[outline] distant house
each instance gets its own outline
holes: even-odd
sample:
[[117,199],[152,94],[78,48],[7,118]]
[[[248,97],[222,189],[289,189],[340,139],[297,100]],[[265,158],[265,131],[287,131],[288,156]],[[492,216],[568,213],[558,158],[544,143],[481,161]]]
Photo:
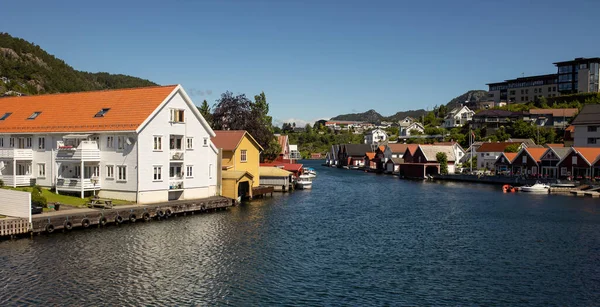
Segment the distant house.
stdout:
[[[465,163],[470,161],[471,159],[471,155],[472,153],[475,157],[478,149],[484,142],[474,142],[465,150],[465,154],[460,160],[461,163]],[[477,167],[477,165],[474,166]]]
[[574,144],[575,126],[571,125],[566,128],[563,136],[563,140],[565,147],[572,147]]
[[384,151],[386,147],[384,146],[379,146],[372,152],[368,152],[365,154],[364,163],[365,168],[371,171],[383,172],[385,167],[384,165],[386,161],[385,160]]
[[269,166],[259,166],[260,181],[260,185],[267,186],[273,186],[275,191],[288,191],[291,185],[293,173],[285,170],[281,168]]
[[440,164],[437,158],[437,153],[445,153],[447,158],[448,174],[455,174],[455,164],[458,160],[455,154],[455,149],[453,145],[419,145],[413,154],[408,153],[410,149],[408,147],[404,157],[411,156],[409,162],[405,157],[403,162],[400,166],[400,175],[405,177],[414,178],[425,178],[429,175],[435,175],[440,173]]
[[404,160],[404,162],[411,163],[413,162],[413,158],[415,153],[419,146],[418,144],[409,144],[406,146],[406,150],[402,157]]
[[365,144],[342,144],[339,149],[338,154],[339,167],[364,167],[364,158],[367,152],[372,152],[371,145]]
[[559,177],[562,178],[570,177],[576,179],[600,179],[600,147],[572,147],[568,153],[561,159],[557,165],[559,172]]
[[327,153],[326,158],[326,164],[330,166],[338,166],[338,161],[339,145],[332,145],[330,149]]
[[491,170],[495,168],[495,163],[500,156],[505,150],[507,147],[515,145],[519,147],[519,149],[523,147],[523,142],[485,142],[479,146],[476,152],[477,158],[477,168]]
[[541,176],[549,178],[558,178],[560,173],[559,174],[558,164],[562,158],[569,154],[572,148],[558,147],[549,147],[541,158]]
[[414,131],[416,131],[421,134],[423,134],[425,130],[424,126],[421,123],[417,122],[413,122],[407,126],[400,126],[400,136],[411,136],[411,133],[412,135]]
[[600,147],[600,105],[596,104],[586,104],[577,117],[573,120],[572,125],[574,128],[574,147]]
[[311,153],[311,159],[322,159],[322,154],[320,153]]
[[216,136],[211,139],[216,147],[222,149],[222,195],[239,201],[242,198],[253,196],[253,189],[258,187],[260,183],[260,174],[259,169],[260,157],[260,153],[263,149],[253,137],[246,130],[221,130],[215,132]]
[[536,176],[540,175],[541,163],[541,159],[548,149],[544,148],[529,148],[523,147],[517,154],[517,155],[512,162],[512,169],[514,174],[518,174]]
[[404,161],[402,158],[390,158],[385,164],[385,173],[392,174],[396,174],[400,172],[400,165],[405,162]]
[[380,143],[388,140],[388,136],[386,132],[382,129],[377,128],[372,130],[366,134],[365,133],[364,140],[364,144],[380,144]]
[[471,121],[473,116],[475,112],[471,110],[466,106],[462,106],[453,109],[446,116],[442,125],[443,128],[448,128],[461,127]]
[[529,110],[530,118],[536,125],[556,128],[560,128],[564,129],[568,126],[570,121],[576,116],[578,112],[578,108],[568,108],[566,109],[533,109]]
[[478,129],[486,127],[495,129],[506,125],[511,123],[517,120],[528,120],[529,116],[528,112],[516,112],[504,110],[493,109],[489,110],[484,110],[473,115],[471,123],[471,129]]
[[389,159],[390,158],[402,158],[408,146],[408,144],[398,143],[388,143],[387,146],[390,153]]
[[494,164],[496,174],[507,173],[507,172],[511,173],[512,171],[512,162],[515,158],[517,155],[517,153],[508,153],[502,152],[496,160]]

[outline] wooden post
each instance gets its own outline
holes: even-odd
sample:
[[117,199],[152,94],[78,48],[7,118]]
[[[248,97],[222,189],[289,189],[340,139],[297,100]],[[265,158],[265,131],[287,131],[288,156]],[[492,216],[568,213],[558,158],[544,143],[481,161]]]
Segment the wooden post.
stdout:
[[[16,188],[16,160],[14,156],[13,157],[13,188]],[[13,148],[13,156],[15,152]]]
[[80,175],[81,193],[81,197],[83,200],[84,196],[84,177],[85,179],[84,173],[85,175],[84,168],[84,162],[82,159],[81,164]]

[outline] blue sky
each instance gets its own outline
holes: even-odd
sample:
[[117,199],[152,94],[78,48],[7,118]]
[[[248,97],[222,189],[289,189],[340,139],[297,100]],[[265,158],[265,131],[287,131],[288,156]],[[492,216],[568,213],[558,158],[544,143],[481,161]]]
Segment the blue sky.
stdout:
[[389,1],[297,1],[287,0],[243,1],[239,0],[203,1],[96,1],[70,1],[7,1],[0,6],[0,30],[35,43],[79,70],[128,74],[148,79],[161,84],[182,84],[198,105],[205,98],[212,104],[226,90],[252,97],[262,91],[266,93],[272,116],[279,121],[293,120],[299,123],[346,113],[362,112],[372,108],[386,116],[402,110],[426,108],[445,103],[470,89],[487,89],[486,83],[527,75],[556,72],[553,62],[580,57],[600,56],[600,40],[597,35],[600,1]]

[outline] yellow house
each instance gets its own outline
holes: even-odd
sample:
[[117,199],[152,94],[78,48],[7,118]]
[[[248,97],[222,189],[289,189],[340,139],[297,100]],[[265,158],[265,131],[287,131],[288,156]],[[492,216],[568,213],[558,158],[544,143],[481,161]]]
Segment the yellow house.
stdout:
[[244,197],[253,197],[253,188],[258,187],[260,182],[259,163],[260,165],[260,154],[263,149],[251,135],[246,130],[215,130],[216,136],[211,139],[215,146],[222,149],[222,184],[222,196],[228,197],[239,201]]

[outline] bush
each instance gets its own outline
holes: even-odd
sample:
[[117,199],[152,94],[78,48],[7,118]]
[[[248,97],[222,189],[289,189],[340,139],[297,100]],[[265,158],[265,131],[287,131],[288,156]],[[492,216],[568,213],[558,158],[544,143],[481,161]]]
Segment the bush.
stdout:
[[4,185],[4,183],[2,179],[0,179],[0,187],[3,187]]
[[31,196],[31,204],[34,206],[40,206],[46,208],[47,208],[47,200],[41,193],[41,188],[39,189],[34,187],[34,189],[32,189]]
[[33,190],[37,190],[41,195],[42,192],[42,187],[39,185],[34,185],[33,188]]

